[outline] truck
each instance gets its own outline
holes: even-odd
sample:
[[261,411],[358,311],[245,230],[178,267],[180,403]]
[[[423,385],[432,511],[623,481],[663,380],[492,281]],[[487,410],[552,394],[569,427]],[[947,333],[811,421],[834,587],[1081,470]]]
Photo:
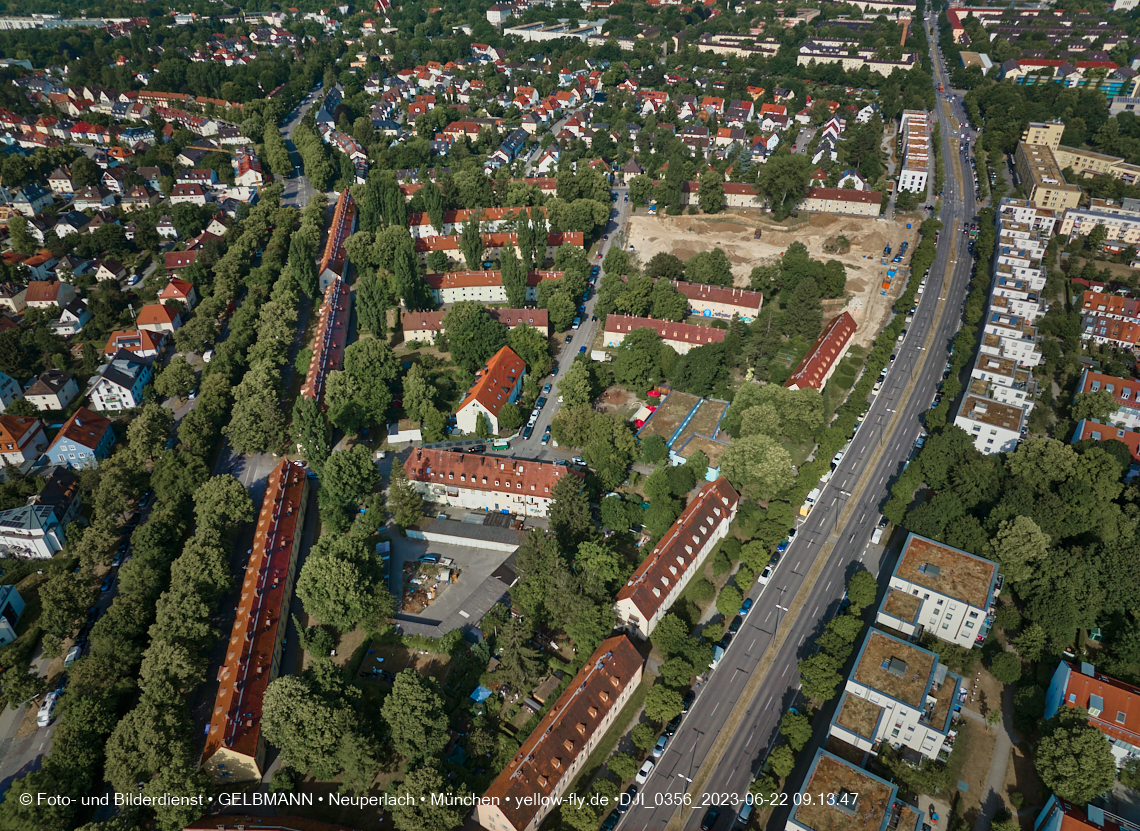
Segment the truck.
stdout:
[[724,648],[718,645],[714,647],[714,654],[712,662],[708,665],[710,670],[715,670],[723,657],[724,653]]
[[810,512],[820,495],[820,488],[814,488],[807,496],[803,504],[800,509],[800,515],[806,517]]
[[492,450],[506,450],[510,448],[510,443],[509,439],[495,439],[492,444]]

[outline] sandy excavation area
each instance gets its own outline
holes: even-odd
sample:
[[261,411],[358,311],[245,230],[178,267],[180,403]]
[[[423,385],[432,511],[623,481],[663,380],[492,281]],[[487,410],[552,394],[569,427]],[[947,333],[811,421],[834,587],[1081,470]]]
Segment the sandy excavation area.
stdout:
[[[772,224],[767,215],[752,211],[731,211],[713,217],[695,216],[660,217],[640,215],[629,218],[627,237],[642,265],[659,252],[671,253],[683,260],[701,251],[721,247],[732,264],[736,287],[747,287],[752,267],[774,263],[794,240],[804,243],[813,259],[839,259],[847,269],[847,309],[859,324],[854,342],[868,345],[884,323],[890,307],[905,285],[905,279],[896,279],[885,297],[879,294],[886,269],[881,263],[883,249],[889,243],[896,252],[903,240],[909,240],[911,250],[917,243],[917,222],[908,231],[905,221],[808,213],[790,221],[791,230]],[[823,246],[841,236],[847,237],[851,247],[845,254],[826,253]],[[839,311],[838,305],[827,304],[828,318]],[[757,228],[763,232],[760,240],[753,238]]]

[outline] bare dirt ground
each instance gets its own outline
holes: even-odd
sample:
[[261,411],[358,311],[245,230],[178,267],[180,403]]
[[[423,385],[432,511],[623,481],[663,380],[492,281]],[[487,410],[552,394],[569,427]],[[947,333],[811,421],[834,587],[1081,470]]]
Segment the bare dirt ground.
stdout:
[[[811,214],[806,225],[802,222],[789,230],[777,230],[768,215],[753,211],[737,210],[713,217],[697,216],[660,217],[639,215],[629,219],[628,239],[643,264],[660,252],[672,253],[683,260],[701,251],[719,247],[724,250],[733,266],[735,285],[746,288],[752,267],[774,263],[793,241],[804,243],[812,257],[820,260],[837,259],[847,267],[847,309],[859,324],[854,343],[869,345],[885,321],[890,307],[905,286],[905,280],[896,280],[885,297],[879,294],[885,268],[879,264],[884,247],[889,243],[895,251],[903,240],[909,240],[912,250],[917,241],[917,227],[907,230],[905,221],[820,214]],[[844,235],[851,243],[850,251],[841,255],[826,254],[822,249],[826,240]],[[763,228],[762,239],[753,239],[756,228]]]

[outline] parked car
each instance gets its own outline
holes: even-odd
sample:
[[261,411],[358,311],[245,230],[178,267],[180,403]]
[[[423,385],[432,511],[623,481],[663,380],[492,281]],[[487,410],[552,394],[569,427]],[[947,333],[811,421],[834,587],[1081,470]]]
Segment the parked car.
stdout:
[[50,725],[54,719],[54,711],[60,695],[59,691],[51,691],[44,699],[37,714],[37,725],[40,727],[46,727]]
[[572,334],[567,334],[564,341],[566,344],[570,344],[572,342],[573,338]]
[[739,614],[743,617],[746,616],[753,606],[753,598],[745,598],[739,610]]
[[652,750],[652,754],[653,758],[661,758],[669,740],[669,736],[662,734],[658,739]]
[[615,829],[621,818],[621,813],[616,809],[606,818],[601,827],[601,831],[612,831]]
[[776,554],[783,554],[788,548],[790,544],[790,540],[785,540],[778,544],[776,550]]
[[101,592],[104,593],[110,591],[114,584],[114,572],[111,572],[103,581],[101,587]]
[[82,654],[83,648],[78,645],[74,645],[69,651],[65,659],[65,667],[68,667],[76,661]]
[[587,347],[583,345],[584,346],[581,346],[579,350],[579,354],[583,354],[587,352]]
[[635,801],[639,790],[636,785],[630,785],[619,799],[617,810],[619,814],[623,814]]
[[635,783],[640,786],[645,785],[649,776],[654,768],[655,764],[652,759],[647,759],[642,766],[635,777]]
[[523,439],[526,440],[530,438],[533,432],[533,425],[528,425],[523,431]]
[[737,615],[732,621],[729,626],[728,631],[729,633],[734,634],[738,632],[742,624],[742,619],[740,615]]
[[665,733],[670,736],[674,734],[680,725],[683,717],[683,714],[677,714],[667,725],[665,729]]
[[544,407],[548,400],[544,397],[540,396],[535,403],[535,409],[540,410]]
[[548,395],[551,391],[552,387],[551,383],[547,382],[543,387],[541,392],[544,396]]
[[691,688],[683,697],[682,703],[683,705],[683,712],[687,712],[695,701],[696,693]]
[[774,571],[774,567],[770,562],[761,573],[758,579],[761,585],[766,585],[769,581]]

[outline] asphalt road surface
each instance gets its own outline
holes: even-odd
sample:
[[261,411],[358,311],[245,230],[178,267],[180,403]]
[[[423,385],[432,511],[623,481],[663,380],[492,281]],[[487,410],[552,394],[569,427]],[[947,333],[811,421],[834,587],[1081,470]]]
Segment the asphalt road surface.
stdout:
[[[520,437],[512,441],[509,454],[530,459],[543,459],[568,458],[574,454],[560,448],[555,449],[552,441],[544,447],[541,442],[544,432],[560,408],[558,382],[565,374],[583,347],[589,355],[599,322],[591,320],[597,296],[596,287],[604,273],[603,269],[589,300],[585,303],[586,313],[579,328],[568,332],[571,338],[569,343],[560,343],[554,358],[558,361],[558,372],[542,380],[544,384],[548,382],[552,383],[552,391],[546,396],[547,402],[541,411],[530,438],[525,440]],[[603,234],[610,238],[601,242],[598,251],[604,256],[612,245],[625,243],[625,235],[621,233],[629,216],[630,204],[625,200],[629,190],[625,186],[610,189],[617,192],[617,202],[612,205],[618,216],[609,220]],[[603,261],[595,254],[589,263],[601,267]]]
[[[640,793],[641,804],[628,810],[619,826],[623,829],[699,828],[709,805],[738,803],[759,771],[776,734],[780,718],[798,697],[797,663],[811,652],[813,640],[841,604],[847,576],[861,566],[883,578],[892,564],[884,547],[869,543],[883,503],[920,433],[920,415],[930,407],[947,361],[949,345],[958,328],[972,264],[961,228],[972,220],[975,211],[972,186],[954,178],[963,175],[956,142],[940,100],[937,115],[942,124],[942,154],[947,170],[941,217],[944,225],[926,289],[882,388],[812,512],[798,526],[797,535],[767,585],[755,585],[747,595],[755,604],[720,662],[697,690],[697,698]],[[813,744],[802,754],[785,790],[794,791],[801,785],[815,746],[825,738],[832,712],[827,708],[816,717]],[[735,822],[736,810],[726,806],[712,828],[727,831]],[[747,710],[725,730],[730,714],[742,699],[748,699]],[[822,555],[824,564],[809,586],[804,585],[811,568]],[[762,669],[759,664],[778,634],[783,637]],[[787,809],[777,810],[770,827],[783,827]],[[949,84],[935,49],[936,70],[942,83]],[[687,794],[691,804],[678,808],[678,798]],[[957,103],[953,114],[965,118]]]
[[313,88],[300,105],[286,116],[287,120],[281,131],[294,166],[294,176],[284,181],[285,187],[282,199],[283,205],[294,206],[303,209],[317,192],[302,173],[302,161],[292,139],[295,129],[309,110],[323,100],[323,95],[318,88]]

